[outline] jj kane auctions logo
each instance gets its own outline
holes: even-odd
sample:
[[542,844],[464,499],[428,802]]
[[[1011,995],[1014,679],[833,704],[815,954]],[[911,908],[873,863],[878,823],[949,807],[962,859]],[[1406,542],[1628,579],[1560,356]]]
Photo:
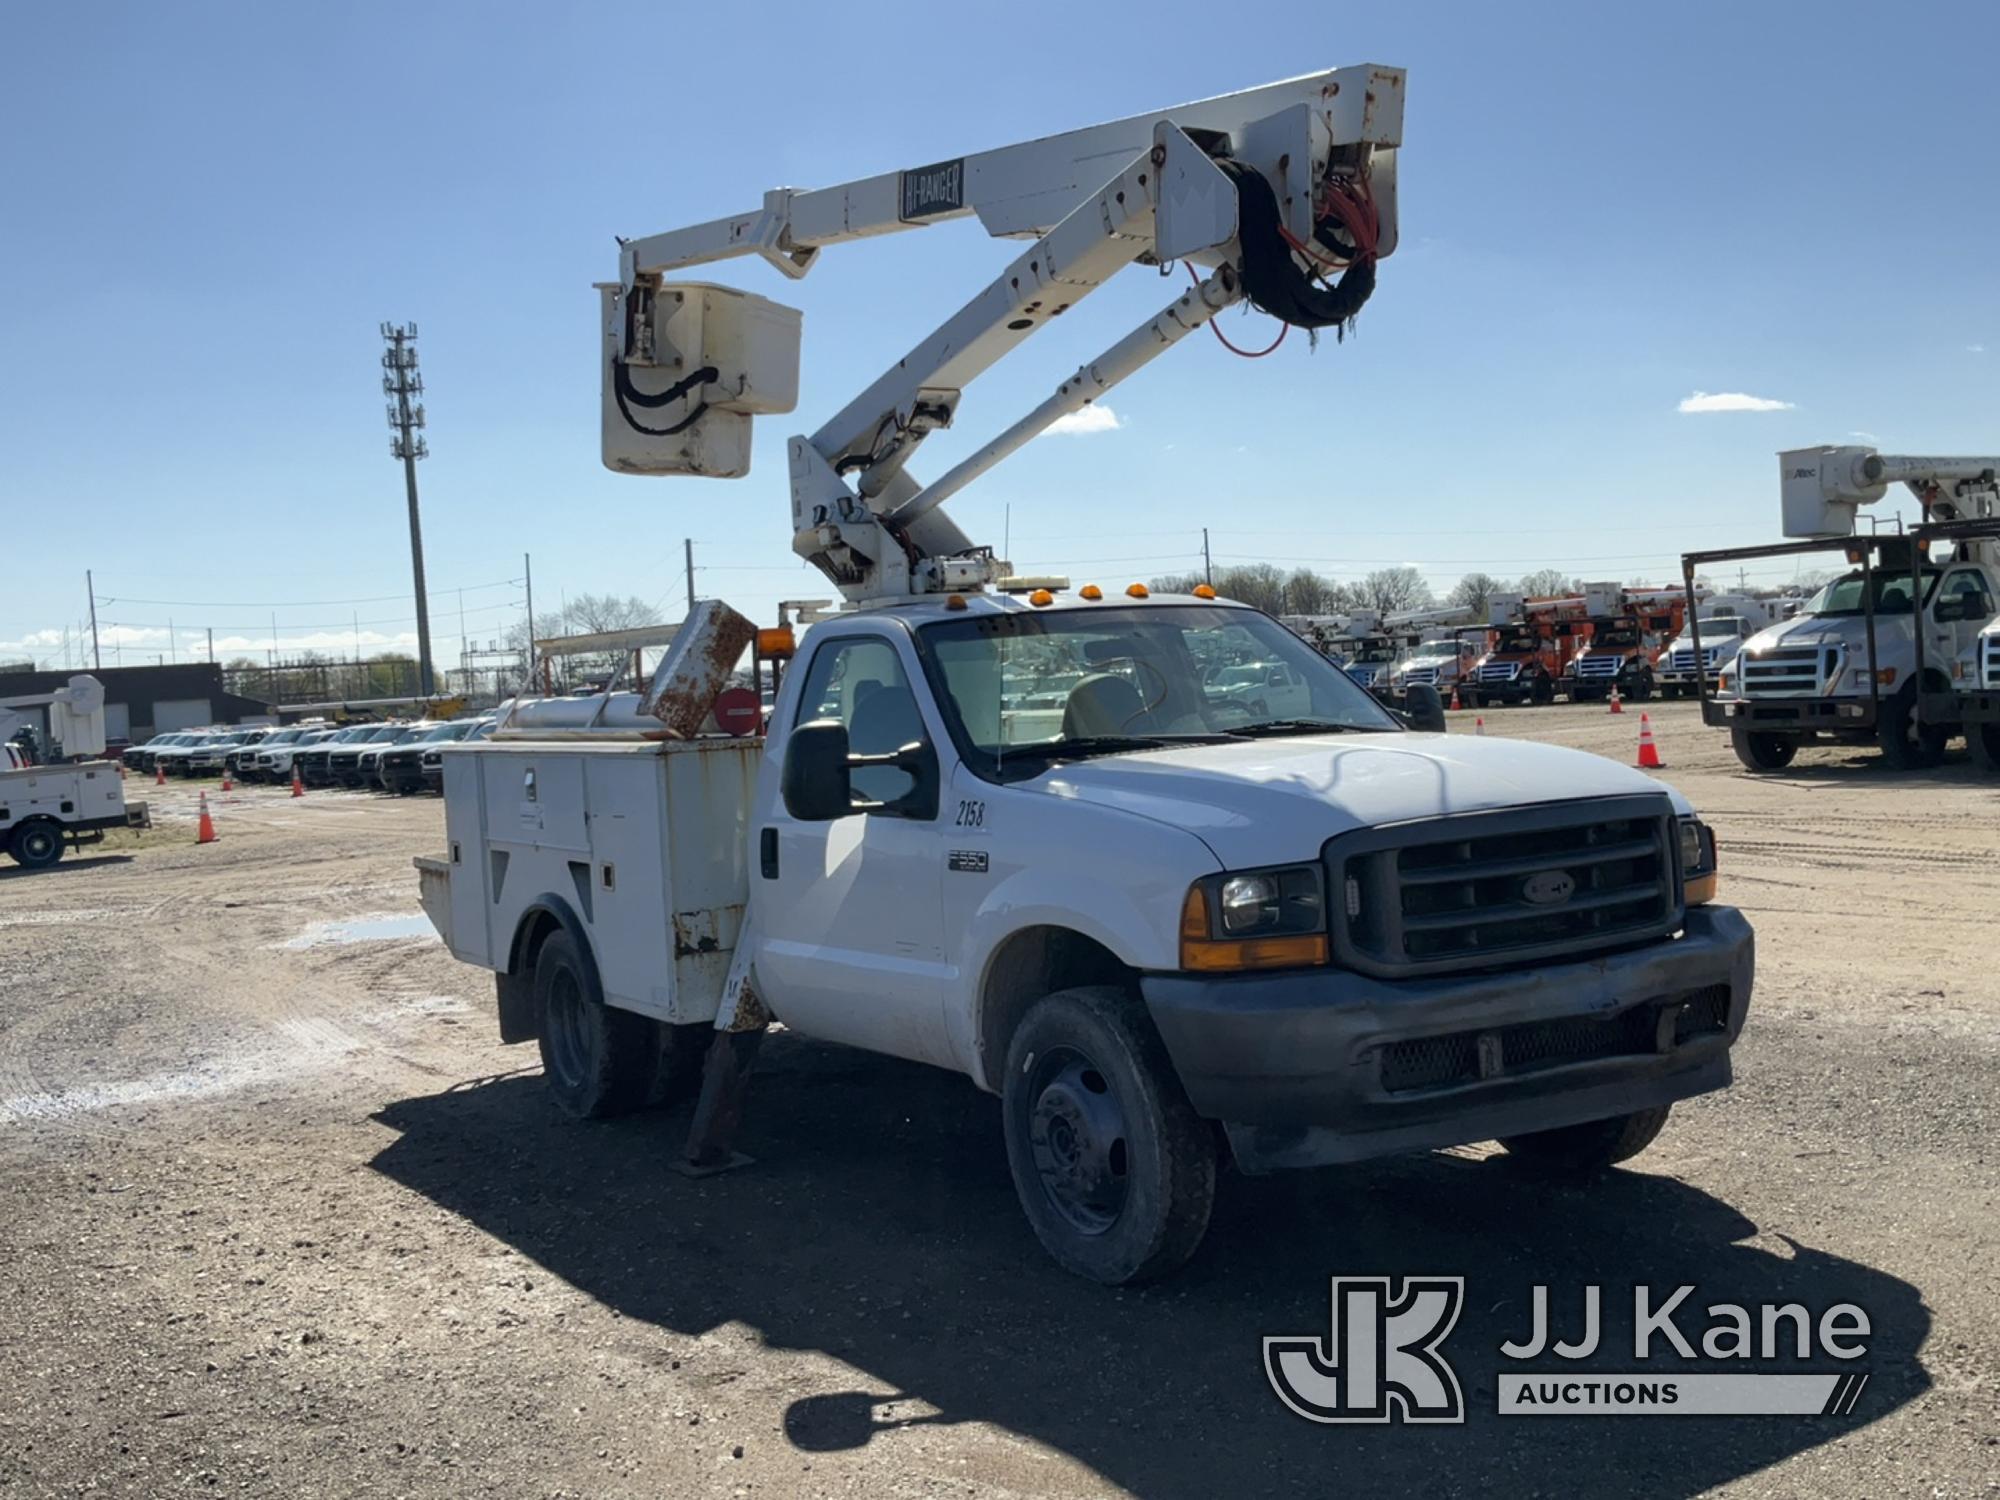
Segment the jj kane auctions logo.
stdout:
[[[1854,1410],[1869,1377],[1850,1363],[1865,1357],[1870,1325],[1866,1312],[1852,1303],[1833,1304],[1815,1317],[1803,1304],[1709,1304],[1697,1325],[1690,1284],[1662,1296],[1644,1285],[1632,1288],[1631,1372],[1545,1366],[1496,1374],[1497,1410],[1501,1415],[1843,1415]],[[1335,1277],[1331,1283],[1331,1322],[1328,1336],[1273,1336],[1263,1340],[1265,1372],[1279,1400],[1300,1417],[1319,1423],[1463,1423],[1466,1411],[1458,1377],[1442,1350],[1465,1304],[1463,1277],[1407,1277],[1397,1286],[1389,1277]],[[1527,1335],[1501,1343],[1498,1353],[1509,1361],[1585,1361],[1605,1347],[1602,1287],[1583,1287],[1581,1326],[1574,1340],[1555,1337],[1547,1286],[1533,1287]],[[1739,1362],[1821,1359],[1849,1362],[1848,1369],[1745,1372]],[[1709,1368],[1648,1366],[1655,1357],[1709,1362]]]

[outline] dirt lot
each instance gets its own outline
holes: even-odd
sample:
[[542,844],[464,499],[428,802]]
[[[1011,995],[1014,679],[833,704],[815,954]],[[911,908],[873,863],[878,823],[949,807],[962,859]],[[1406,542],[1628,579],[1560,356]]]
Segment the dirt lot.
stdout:
[[[1757,924],[1760,980],[1732,1091],[1681,1108],[1658,1146],[1591,1190],[1537,1184],[1481,1150],[1226,1185],[1207,1248],[1183,1276],[1152,1290],[1112,1293],[1068,1279],[1044,1260],[1013,1204],[992,1101],[946,1075],[779,1037],[766,1049],[742,1143],[756,1167],[699,1183],[667,1172],[684,1116],[577,1125],[544,1102],[533,1052],[494,1044],[487,976],[455,964],[417,921],[412,856],[441,842],[437,801],[243,790],[218,802],[219,844],[194,846],[190,791],[147,787],[165,835],[0,887],[0,1493],[607,1496],[1393,1492],[1968,1496],[2000,1492],[2000,976],[1992,956],[2000,791],[1957,758],[1936,773],[1892,778],[1859,753],[1810,752],[1783,778],[1750,779],[1685,703],[1654,712],[1668,771],[1720,829],[1725,891]],[[1699,1284],[1702,1300],[1858,1302],[1873,1319],[1869,1386],[1852,1417],[1509,1420],[1493,1415],[1492,1350],[1524,1331],[1528,1288],[1596,1283]],[[1262,1335],[1324,1331],[1330,1273],[1465,1274],[1471,1296],[1453,1340],[1472,1413],[1464,1428],[1315,1427],[1283,1412],[1260,1371]],[[1559,708],[1489,712],[1488,728],[1631,757],[1638,717]]]

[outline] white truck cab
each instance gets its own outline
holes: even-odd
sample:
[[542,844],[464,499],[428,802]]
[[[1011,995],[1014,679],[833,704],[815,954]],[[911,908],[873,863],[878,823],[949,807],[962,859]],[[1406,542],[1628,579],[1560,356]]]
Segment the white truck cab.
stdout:
[[[1516,741],[1413,733],[1299,638],[1250,607],[1191,597],[1026,600],[980,593],[853,612],[812,626],[782,682],[766,740],[645,738],[632,694],[588,709],[601,737],[573,728],[575,699],[483,742],[442,746],[449,854],[423,862],[425,906],[457,957],[497,970],[503,1037],[540,1040],[549,1085],[573,1112],[598,1116],[640,1106],[711,1036],[774,1017],[796,1033],[952,1069],[1004,1099],[1005,1141],[1025,1211],[1058,1261],[1113,1283],[1169,1271],[1198,1243],[1220,1161],[1254,1173],[1499,1137],[1534,1161],[1594,1170],[1643,1148],[1677,1100],[1724,1086],[1752,987],[1753,939],[1741,915],[1715,903],[1715,846],[1679,792],[1589,754]],[[1281,661],[1304,683],[1308,705],[1260,714],[1215,684],[1213,662]],[[1040,707],[1039,678],[1067,679],[1059,709]]]
[[[151,825],[146,803],[126,803],[120,767],[103,759],[105,690],[96,678],[79,674],[51,692],[0,700],[0,813],[0,845],[15,863],[31,870],[56,865],[69,847],[100,840],[107,829]],[[47,714],[47,743],[61,758],[49,764],[32,765],[10,742],[34,708]]]

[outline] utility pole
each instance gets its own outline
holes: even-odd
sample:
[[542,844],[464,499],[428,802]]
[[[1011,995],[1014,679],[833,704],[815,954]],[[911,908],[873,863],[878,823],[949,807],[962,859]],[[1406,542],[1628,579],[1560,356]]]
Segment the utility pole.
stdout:
[[1204,580],[1208,585],[1213,586],[1212,562],[1211,560],[1208,527],[1202,528],[1204,565]]
[[169,617],[169,659],[177,662],[177,631],[173,617]]
[[213,627],[207,627],[207,659],[211,665],[214,661]]
[[528,626],[524,658],[524,692],[532,691],[536,651],[535,646],[535,628],[532,598],[532,576],[531,555],[524,552],[524,579],[526,594],[527,622]]
[[87,589],[90,596],[90,622],[94,670],[102,671],[97,620],[95,605],[94,584],[91,571],[86,571]]
[[414,342],[418,332],[415,324],[399,325],[383,322],[380,332],[388,346],[382,357],[384,393],[395,398],[387,409],[388,422],[396,434],[391,443],[392,456],[402,461],[404,468],[412,555],[419,656],[419,695],[433,696],[434,683],[415,461],[428,455],[427,443],[420,430],[426,425],[423,405],[412,401],[423,389]]
[[686,575],[687,603],[689,616],[693,614],[696,602],[692,545],[692,539],[684,539]]

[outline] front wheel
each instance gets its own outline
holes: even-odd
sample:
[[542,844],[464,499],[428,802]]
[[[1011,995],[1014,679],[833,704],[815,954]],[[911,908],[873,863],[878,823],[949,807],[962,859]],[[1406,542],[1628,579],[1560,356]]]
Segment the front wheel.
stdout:
[[55,865],[61,858],[66,844],[61,826],[45,820],[35,820],[23,824],[15,830],[10,840],[8,851],[15,863],[29,869],[42,869]]
[[1656,1139],[1670,1116],[1670,1104],[1648,1110],[1526,1135],[1504,1138],[1501,1143],[1509,1154],[1533,1170],[1571,1177],[1591,1177],[1640,1153]]
[[1990,774],[2000,773],[2000,724],[1967,725],[1967,740],[1972,757],[1982,770]]
[[1079,987],[1047,995],[1025,1015],[1009,1044],[1003,1090],[1003,1127],[1010,1168],[1024,1213],[1047,1252],[1067,1270],[1101,1283],[1119,1285],[1161,1277],[1185,1263],[1204,1237],[1215,1194],[1216,1150],[1211,1128],[1193,1111],[1159,1039],[1128,992],[1112,987]]
[[1748,769],[1759,772],[1781,771],[1794,761],[1800,743],[1796,737],[1753,731],[1741,726],[1732,726],[1732,746],[1740,762]]
[[1643,670],[1627,678],[1627,684],[1622,689],[1622,696],[1631,701],[1644,703],[1651,698],[1654,686],[1654,680],[1651,673]]
[[1938,765],[1944,758],[1949,732],[1944,726],[1923,724],[1918,721],[1917,685],[1915,680],[1882,704],[1876,727],[1877,742],[1887,768],[1900,771],[1924,769]]

